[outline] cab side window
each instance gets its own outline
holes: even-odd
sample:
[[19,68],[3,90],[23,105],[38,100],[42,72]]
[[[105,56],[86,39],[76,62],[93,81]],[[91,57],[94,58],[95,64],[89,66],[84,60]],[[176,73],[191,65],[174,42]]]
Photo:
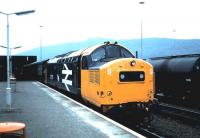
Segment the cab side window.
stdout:
[[134,58],[134,57],[130,52],[123,48],[121,48],[121,54],[123,58]]

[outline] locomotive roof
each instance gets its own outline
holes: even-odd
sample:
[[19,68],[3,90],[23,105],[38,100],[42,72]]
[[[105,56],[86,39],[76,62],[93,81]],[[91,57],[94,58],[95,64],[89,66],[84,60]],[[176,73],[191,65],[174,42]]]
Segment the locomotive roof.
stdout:
[[118,44],[115,42],[116,43],[105,42],[104,44],[96,45],[89,47],[88,48],[75,51],[71,51],[65,54],[64,54],[57,56],[52,59],[50,59],[48,63],[56,63],[58,59],[59,60],[61,58],[65,58],[74,57],[78,56],[83,55],[83,56],[91,54],[93,51],[100,47],[107,45],[116,45],[124,48],[130,52],[130,50],[123,46]]
[[96,49],[104,45],[105,44],[100,44],[102,45],[95,45],[91,47],[86,48],[83,53],[83,55],[88,55],[94,51]]
[[84,55],[89,55],[90,54],[95,50],[100,47],[107,45],[116,45],[124,48],[130,52],[131,54],[132,52],[131,51],[122,45],[115,43],[117,42],[114,43],[106,42],[103,44],[97,45],[90,47],[86,49],[81,53]]
[[76,51],[72,52],[68,55],[64,56],[64,58],[67,57],[65,58],[72,57],[73,57],[81,55],[82,51],[85,51],[83,49]]
[[23,66],[25,67],[32,66],[33,65],[42,64],[48,61],[49,59],[46,60],[33,62],[25,65]]
[[52,59],[50,59],[49,58],[48,63],[57,63],[58,60],[62,58],[63,57],[56,57]]
[[75,51],[71,51],[60,55],[55,56],[55,58],[63,57],[67,56],[76,51],[77,51],[76,49]]
[[69,55],[63,56],[63,58],[67,58],[72,57],[83,55],[88,55],[93,52],[93,51],[99,47],[103,46],[103,44],[99,45],[97,45],[89,47],[85,49],[83,49],[76,51],[71,52]]

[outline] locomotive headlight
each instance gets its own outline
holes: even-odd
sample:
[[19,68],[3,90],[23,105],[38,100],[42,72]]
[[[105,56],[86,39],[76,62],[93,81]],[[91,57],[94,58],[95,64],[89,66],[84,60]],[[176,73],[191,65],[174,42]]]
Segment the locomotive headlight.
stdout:
[[145,77],[143,76],[145,75],[141,74],[139,75],[140,79],[143,79]]
[[121,80],[125,79],[125,75],[124,74],[120,74],[120,78]]
[[136,64],[136,60],[135,62],[134,60],[130,62],[131,67],[132,66],[135,66]]

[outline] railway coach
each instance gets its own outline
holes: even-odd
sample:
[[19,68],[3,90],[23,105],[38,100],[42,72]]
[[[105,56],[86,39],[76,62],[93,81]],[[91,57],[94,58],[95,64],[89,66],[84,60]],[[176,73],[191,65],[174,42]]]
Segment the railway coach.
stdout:
[[200,96],[199,95],[200,86],[199,88],[200,74],[200,55],[198,54],[191,54],[189,55],[182,55],[163,57],[152,58],[148,61],[154,66],[156,77],[156,91],[157,95],[161,96],[165,99],[170,99],[178,101],[182,101],[195,102],[199,101]]

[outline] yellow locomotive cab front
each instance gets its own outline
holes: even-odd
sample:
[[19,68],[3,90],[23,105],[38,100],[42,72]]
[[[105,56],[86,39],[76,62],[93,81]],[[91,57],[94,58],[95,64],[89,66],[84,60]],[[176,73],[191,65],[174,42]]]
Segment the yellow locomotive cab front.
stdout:
[[[100,81],[102,81],[102,88],[106,88],[105,92],[106,91],[110,91],[112,94],[111,96],[107,96],[107,99],[102,101],[102,103],[107,104],[120,104],[138,102],[148,102],[152,100],[153,100],[153,70],[151,65],[143,61],[138,59],[134,59],[130,58],[131,59],[122,59],[116,60],[110,63],[111,64],[106,66],[101,70],[104,72],[101,77],[106,79]],[[134,62],[134,65],[131,64]]]
[[153,101],[154,92],[153,87],[153,69],[151,65],[143,60],[131,58],[124,58],[122,59],[117,59],[112,61],[105,64],[98,70],[94,70],[82,71],[81,75],[83,80],[82,81],[83,85],[82,94],[83,97],[92,103],[100,107],[103,106],[108,106],[108,105],[112,106],[121,105],[129,103],[147,103]]

